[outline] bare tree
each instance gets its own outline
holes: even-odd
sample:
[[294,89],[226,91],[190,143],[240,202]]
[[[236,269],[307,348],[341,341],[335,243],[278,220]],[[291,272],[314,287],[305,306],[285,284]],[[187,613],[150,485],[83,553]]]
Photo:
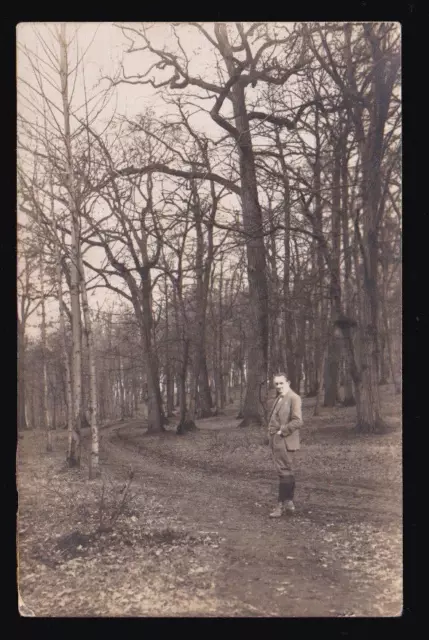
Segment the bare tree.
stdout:
[[[249,362],[246,396],[243,409],[243,425],[261,422],[260,389],[266,385],[268,350],[268,317],[265,251],[263,237],[261,233],[262,223],[250,124],[252,120],[280,121],[285,126],[294,127],[303,110],[302,105],[293,119],[277,118],[271,113],[249,112],[245,93],[246,87],[260,83],[282,85],[308,64],[306,42],[297,29],[289,34],[285,26],[285,37],[270,36],[267,29],[261,36],[260,25],[253,25],[246,31],[241,23],[236,23],[237,45],[231,41],[232,36],[224,23],[215,23],[212,37],[201,24],[191,23],[204,37],[206,45],[210,47],[227,73],[227,80],[218,85],[190,75],[188,62],[182,46],[182,59],[177,55],[156,48],[150,41],[145,26],[140,30],[127,26],[121,27],[132,43],[129,52],[145,51],[155,56],[160,61],[138,77],[125,76],[115,82],[149,83],[156,87],[164,87],[168,85],[171,90],[193,86],[209,92],[214,97],[214,104],[209,115],[233,140],[238,153],[240,187],[236,187],[234,182],[212,172],[177,170],[166,166],[154,165],[138,169],[131,168],[123,169],[122,173],[156,171],[191,178],[201,178],[215,181],[230,188],[241,196],[243,225],[247,235],[246,242],[248,265],[247,270],[250,298],[249,312],[252,316],[254,336],[249,343]],[[148,76],[154,67],[169,70],[170,74],[167,79],[157,84]],[[226,99],[231,103],[235,126],[230,123],[228,118],[220,114]],[[274,59],[273,54],[280,46],[284,47],[279,55],[286,61],[292,59],[294,63],[282,65]],[[255,32],[255,42],[264,37],[264,42],[252,54],[251,39]],[[135,39],[143,40],[143,46],[135,46]],[[297,53],[297,42],[300,46]]]
[[[78,171],[91,174],[91,148],[85,146],[89,139],[81,137],[85,130],[81,125],[79,113],[84,108],[84,121],[88,124],[99,116],[105,105],[106,93],[102,93],[100,100],[90,107],[91,99],[87,98],[83,62],[84,54],[80,57],[79,44],[76,36],[68,37],[66,25],[62,24],[59,29],[56,25],[41,30],[33,29],[43,52],[43,58],[23,44],[20,53],[24,55],[33,72],[33,82],[19,77],[19,92],[21,103],[19,149],[22,154],[31,154],[43,169],[43,176],[33,188],[32,203],[43,222],[47,241],[57,248],[53,251],[64,267],[63,258],[70,258],[68,281],[70,292],[70,314],[73,349],[71,372],[73,404],[73,433],[69,443],[67,458],[70,466],[79,466],[81,455],[81,428],[85,420],[84,411],[84,396],[82,388],[82,329],[80,296],[83,274],[80,267],[82,256],[82,224],[81,209],[88,194]],[[84,80],[85,97],[84,104],[74,108],[73,104],[75,84],[77,75]],[[53,237],[59,228],[65,230],[71,246],[60,248]],[[94,373],[94,366],[90,365],[90,394],[92,405],[96,401]],[[61,215],[60,227],[58,220],[53,224],[54,208],[59,208]],[[51,208],[47,210],[38,194],[45,196],[51,203]],[[98,424],[92,422],[93,442],[97,439]],[[77,56],[76,65],[71,59],[73,46]],[[93,405],[92,415],[97,416]],[[27,189],[31,190],[28,180]]]
[[[148,400],[148,426],[151,431],[163,430],[164,418],[159,382],[158,362],[153,345],[152,282],[152,271],[158,263],[162,246],[157,229],[158,217],[154,208],[152,175],[148,175],[144,182],[143,177],[123,179],[117,178],[98,188],[94,195],[109,207],[110,213],[102,224],[92,215],[89,208],[82,209],[82,213],[92,233],[98,240],[87,240],[94,246],[99,246],[103,248],[111,269],[99,268],[86,261],[85,265],[100,275],[105,285],[132,303],[141,332],[142,357],[147,368]],[[89,132],[98,148],[103,164],[111,170],[116,166],[110,150],[98,133],[88,126]],[[119,276],[127,286],[128,293],[111,282],[110,276]],[[151,241],[156,243],[153,255],[149,254]],[[120,259],[120,253],[126,251],[126,260]],[[111,221],[118,226],[120,234],[111,225]],[[114,248],[119,242],[122,246],[120,252]]]
[[[311,47],[319,63],[336,84],[349,108],[356,134],[362,176],[360,197],[361,204],[356,215],[355,228],[363,266],[362,309],[361,321],[359,325],[360,363],[353,366],[358,418],[358,428],[363,431],[383,430],[385,426],[382,416],[378,388],[379,350],[379,323],[378,246],[383,215],[381,178],[383,164],[392,130],[388,128],[389,118],[398,118],[398,110],[394,94],[400,66],[399,40],[400,36],[394,24],[374,23],[358,26],[348,23],[341,30],[343,49],[344,65],[340,65],[337,57],[333,53],[327,34],[337,32],[338,28],[332,26],[318,27],[318,37],[308,36]],[[343,329],[346,342],[351,347],[350,328],[343,319],[337,324]],[[359,62],[365,56],[366,63]]]
[[23,430],[30,428],[27,417],[26,404],[25,369],[27,339],[26,336],[26,329],[29,318],[32,316],[41,304],[41,299],[36,292],[32,281],[37,267],[37,254],[29,247],[24,245],[25,241],[22,235],[23,231],[22,226],[19,230],[18,240],[19,256],[17,279],[18,291],[18,312],[17,316],[18,330],[18,429]]

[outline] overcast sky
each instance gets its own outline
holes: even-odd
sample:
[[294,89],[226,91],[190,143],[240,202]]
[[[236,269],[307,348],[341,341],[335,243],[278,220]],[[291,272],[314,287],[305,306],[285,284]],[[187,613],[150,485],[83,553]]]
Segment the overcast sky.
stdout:
[[[104,76],[112,77],[123,63],[125,72],[128,76],[144,73],[155,59],[146,53],[138,52],[131,54],[124,53],[132,44],[121,29],[109,22],[99,23],[67,23],[67,38],[73,41],[70,51],[69,67],[73,68],[80,56],[85,52],[84,67],[86,91],[89,96],[97,94],[102,88],[107,86],[107,81],[100,85],[100,79]],[[17,76],[25,82],[18,84],[18,113],[31,122],[40,119],[41,99],[28,86],[36,87],[35,74],[26,52],[30,52],[33,64],[38,64],[44,76],[43,90],[52,104],[53,114],[60,116],[55,107],[61,108],[61,98],[58,91],[59,77],[50,63],[57,67],[59,51],[55,33],[60,27],[60,23],[20,23],[17,27]],[[113,112],[132,118],[149,107],[155,110],[155,115],[163,115],[174,108],[165,104],[151,85],[136,85],[127,84],[117,86],[113,96],[98,123],[100,130],[103,123],[109,120]],[[189,59],[189,73],[214,83],[219,82],[215,69],[215,61],[211,47],[197,29],[182,24],[179,29],[182,44]],[[153,46],[181,53],[171,23],[158,23],[150,27],[150,38]],[[192,125],[213,137],[221,137],[224,133],[207,114],[200,113],[193,116]],[[80,71],[70,83],[69,91],[72,98],[72,104],[75,109],[84,104],[85,98],[83,76]],[[92,304],[106,302],[118,297],[99,288],[91,299]],[[99,267],[104,257],[103,250],[91,250],[90,260]],[[30,320],[29,335],[38,335],[38,318],[36,313]],[[57,302],[48,303],[48,316],[50,320],[57,318]],[[159,70],[155,70],[157,82],[165,77]],[[212,106],[213,100],[201,102],[206,109]],[[205,28],[212,33],[213,25],[208,23]],[[133,28],[139,28],[140,24],[126,23]],[[22,212],[18,211],[18,219],[23,220]],[[141,41],[136,37],[136,46],[141,46]]]
[[[111,22],[97,23],[67,23],[67,38],[73,41],[70,50],[69,69],[73,67],[84,51],[84,77],[81,69],[71,81],[69,90],[72,97],[72,105],[75,110],[85,103],[85,85],[88,96],[95,95],[108,85],[105,79],[100,86],[100,78],[114,76],[122,64],[127,77],[143,74],[157,59],[146,52],[125,53],[130,46],[141,47],[143,41],[131,31],[123,31]],[[52,119],[55,113],[61,121],[61,97],[58,91],[59,75],[48,63],[58,68],[59,49],[55,34],[61,23],[20,23],[17,27],[17,75],[24,83],[18,82],[18,113],[31,121],[40,120],[41,101],[39,96],[30,90],[29,85],[36,86],[34,71],[25,52],[31,52],[31,58],[36,65],[40,60],[40,70],[44,73],[43,88],[52,105]],[[195,27],[183,24],[175,31],[180,35],[180,46],[171,23],[146,23],[152,46],[183,55],[182,46],[189,60],[188,74],[221,85],[212,46]],[[144,85],[120,84],[115,90],[97,125],[100,131],[114,112],[132,118],[149,108],[155,110],[155,116],[164,116],[167,112],[174,113],[174,107],[165,104],[157,92],[150,84]],[[206,133],[213,139],[223,137],[225,133],[211,118],[208,114],[201,111],[192,116],[192,126]],[[91,249],[90,261],[100,267],[104,257],[103,250]],[[112,294],[100,288],[90,302],[112,300]],[[213,106],[213,100],[199,100],[195,97],[194,102],[207,110]],[[155,69],[149,77],[156,78],[157,82],[166,78],[165,72]],[[49,304],[50,319],[57,317],[57,306],[55,301]],[[247,88],[247,95],[251,100],[257,98],[258,89]],[[252,132],[255,137],[261,124],[257,120],[252,125]],[[213,36],[213,23],[205,23],[206,30]],[[236,206],[237,198],[230,195],[228,205]],[[140,23],[125,23],[132,29],[140,29]],[[205,95],[200,89],[191,89],[192,94]],[[37,325],[38,319],[34,316],[29,323]],[[222,166],[215,169],[222,174]],[[135,46],[129,38],[135,38]],[[283,23],[292,29],[292,24]],[[225,108],[230,108],[229,103],[225,103]],[[71,124],[76,127],[76,120]]]
[[[89,92],[98,85],[101,76],[112,76],[123,61],[125,73],[131,75],[143,74],[157,58],[148,52],[124,53],[131,45],[130,36],[135,37],[136,46],[142,46],[142,40],[135,34],[124,35],[122,30],[110,22],[98,23],[67,23],[67,34],[70,39],[76,34],[80,53],[86,50],[85,61],[85,71],[86,81]],[[59,28],[59,23],[20,23],[17,27],[17,70],[20,77],[33,82],[34,74],[22,51],[25,46],[46,61],[46,54],[36,32],[40,34],[56,55],[58,47],[53,36],[54,30]],[[180,37],[181,43],[189,59],[189,74],[199,76],[210,82],[218,81],[212,47],[196,28],[183,24],[176,30]],[[156,94],[156,90],[150,85],[128,85],[118,85],[115,97],[118,113],[129,116],[135,115],[150,106],[160,113],[169,109]],[[150,26],[149,35],[153,47],[166,48],[173,52],[181,53],[171,23],[157,23]],[[74,105],[83,104],[84,100],[83,81],[78,77],[73,101]],[[215,134],[223,135],[223,131],[206,116],[203,123]],[[158,81],[167,77],[161,70],[155,70],[149,75]],[[71,45],[71,65],[77,53],[76,45]],[[57,101],[59,96],[47,86],[50,97]],[[24,101],[18,96],[18,109],[25,109]],[[214,26],[210,23],[206,25],[207,31],[212,32]],[[127,23],[131,28],[139,28],[139,24]],[[205,106],[212,105],[212,101],[207,101]],[[110,114],[107,109],[105,118]]]

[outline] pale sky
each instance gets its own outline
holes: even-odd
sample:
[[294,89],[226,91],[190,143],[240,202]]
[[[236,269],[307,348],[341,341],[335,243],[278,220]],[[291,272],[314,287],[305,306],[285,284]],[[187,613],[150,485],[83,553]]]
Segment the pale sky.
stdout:
[[[122,61],[127,75],[142,73],[153,61],[148,55],[142,62],[142,53],[124,54],[131,43],[124,35],[122,31],[109,22],[99,23],[67,23],[67,36],[70,40],[77,33],[78,48],[72,45],[69,64],[72,68],[77,58],[86,50],[84,68],[86,89],[89,97],[108,84],[99,85],[100,77],[115,75]],[[46,61],[58,57],[58,45],[55,41],[55,30],[60,28],[60,23],[20,23],[17,27],[17,76],[36,87],[34,71],[23,50],[28,50],[35,54],[34,60],[40,59],[40,68],[45,75],[43,86],[45,93],[54,105],[61,106],[60,96],[50,83],[59,86],[59,75],[46,66]],[[116,86],[114,97],[104,111],[99,126],[108,120],[115,109],[117,113],[131,118],[149,107],[155,110],[155,116],[165,114],[168,108],[151,85],[135,85],[127,84]],[[192,75],[201,75],[205,80],[215,82],[217,78],[214,72],[214,59],[205,43],[205,38],[193,27],[182,25],[179,30],[190,62],[189,70]],[[18,96],[18,112],[32,122],[39,117],[33,107],[41,104],[39,98],[26,85],[20,85]],[[169,50],[177,50],[176,40],[170,23],[159,23],[150,29],[150,36],[153,46],[161,48],[167,45]],[[196,114],[192,120],[193,126],[207,132],[213,137],[220,137],[225,133],[205,114]],[[82,76],[77,76],[75,84],[69,82],[74,108],[84,104],[85,96]],[[103,289],[98,289],[91,298],[91,304],[117,300],[117,295]],[[86,256],[95,265],[99,267],[104,258],[104,250],[91,249]],[[39,335],[37,312],[29,321],[29,335]],[[56,319],[58,313],[56,301],[49,301],[48,306],[48,319]],[[205,108],[211,108],[213,100],[201,102]],[[232,195],[229,202],[237,204],[237,199]],[[156,70],[156,80],[162,79],[160,72]],[[18,220],[26,217],[18,211]],[[134,28],[140,25],[130,23]],[[57,116],[61,115],[52,107]],[[205,25],[210,30],[211,25]]]
[[[102,75],[115,75],[122,61],[127,75],[143,74],[155,60],[149,54],[140,52],[126,55],[125,51],[131,44],[121,30],[109,22],[99,23],[67,23],[67,38],[78,35],[72,48],[68,66],[73,67],[76,59],[86,50],[84,68],[86,89],[89,96],[94,95],[105,85],[98,84]],[[17,76],[35,86],[35,74],[22,50],[28,49],[43,62],[58,57],[58,45],[55,41],[55,29],[60,28],[60,23],[20,23],[17,27]],[[98,130],[103,129],[103,123],[108,121],[113,112],[132,118],[149,107],[155,111],[155,116],[162,115],[174,108],[165,104],[151,85],[137,85],[125,84],[116,87],[114,97],[104,111],[98,123]],[[203,35],[194,27],[182,24],[176,31],[181,34],[181,42],[189,59],[189,75],[204,77],[206,81],[219,84],[213,51]],[[163,48],[181,55],[172,25],[168,23],[156,23],[149,32],[151,42],[154,47]],[[41,117],[34,112],[34,107],[41,104],[37,95],[31,95],[27,85],[21,83],[18,95],[18,113],[31,121]],[[213,122],[209,115],[200,112],[192,117],[192,125],[208,134],[212,138],[222,138],[226,132]],[[41,64],[45,76],[43,84],[45,93],[54,105],[61,106],[60,95],[51,85],[59,86],[59,75]],[[70,85],[73,105],[75,109],[85,103],[83,76],[81,71]],[[100,288],[91,299],[91,303],[100,303],[117,296]],[[91,249],[88,255],[98,267],[105,256],[103,250]],[[195,100],[195,104],[209,110],[213,105],[214,100]],[[237,207],[238,199],[233,195],[223,201],[223,206]],[[57,315],[57,305],[54,300],[49,306],[49,316],[54,319]],[[256,99],[258,90],[249,88],[247,94],[250,99]],[[154,70],[157,83],[165,77],[160,70]],[[213,35],[213,23],[208,23],[204,26],[209,33]],[[190,88],[192,93],[204,96],[204,91]],[[252,126],[255,135],[260,125],[257,121]],[[133,28],[139,28],[139,23],[126,23]],[[54,107],[52,113],[61,118],[61,114]],[[37,319],[35,315],[29,322],[37,325]],[[136,39],[136,46],[142,46],[142,40]],[[222,174],[222,167],[216,167],[215,171]],[[44,41],[37,37],[38,32]]]
[[[67,23],[67,34],[69,38],[78,33],[79,52],[87,50],[85,57],[85,75],[89,94],[97,85],[100,77],[104,75],[113,75],[123,60],[126,75],[142,74],[156,60],[149,52],[126,54],[126,50],[131,44],[119,28],[110,22],[98,23],[86,23]],[[215,69],[215,60],[211,47],[196,28],[183,24],[177,29],[189,60],[189,71],[191,75],[203,77],[206,81],[216,83],[218,79]],[[131,117],[149,107],[154,108],[156,113],[164,113],[168,108],[151,85],[134,85],[129,84],[118,86],[115,98],[117,99],[117,112]],[[17,67],[18,75],[30,81],[33,79],[33,71],[20,51],[20,47],[27,47],[42,58],[46,59],[42,46],[35,33],[35,28],[48,41],[54,51],[55,43],[51,33],[61,23],[20,23],[17,27]],[[172,27],[170,23],[156,23],[149,32],[151,42],[154,47],[165,48],[173,52],[179,51]],[[209,126],[211,134],[222,136],[225,132],[214,123],[209,116],[200,116],[200,123]],[[73,102],[75,105],[84,103],[83,84],[78,78]],[[157,82],[167,77],[162,71],[155,69],[149,77],[156,77]],[[210,109],[214,100],[208,100],[202,103]],[[73,45],[70,65],[76,53],[76,47]],[[212,33],[212,23],[208,23],[205,28]],[[135,28],[139,28],[139,23],[126,23]],[[24,108],[18,97],[19,110]],[[139,47],[143,43],[135,36]],[[110,111],[106,111],[106,119]],[[49,95],[55,95],[52,90]]]

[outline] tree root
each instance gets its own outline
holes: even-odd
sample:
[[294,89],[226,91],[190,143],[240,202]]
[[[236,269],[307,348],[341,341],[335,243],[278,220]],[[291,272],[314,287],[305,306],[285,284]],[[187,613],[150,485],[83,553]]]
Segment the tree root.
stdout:
[[195,431],[199,430],[198,429],[194,421],[192,420],[185,420],[181,422],[180,422],[176,430],[176,434],[179,435],[184,435],[188,432]]
[[80,468],[80,460],[76,459],[73,455],[72,457],[67,457],[66,461],[67,463],[68,468]]
[[306,398],[310,398],[317,397],[317,392],[315,391],[309,391],[305,396]]
[[392,431],[392,427],[382,419],[380,418],[373,423],[365,422],[360,422],[356,424],[354,428],[358,433],[367,434],[384,434]]
[[253,426],[260,426],[262,425],[262,421],[261,417],[257,416],[250,416],[243,418],[243,419],[238,426],[238,427],[242,428]]
[[349,397],[344,399],[344,400],[342,403],[344,407],[355,406],[356,406],[356,402],[354,397],[352,396]]
[[202,419],[212,417],[213,415],[213,413],[211,409],[203,409],[199,412],[198,417]]

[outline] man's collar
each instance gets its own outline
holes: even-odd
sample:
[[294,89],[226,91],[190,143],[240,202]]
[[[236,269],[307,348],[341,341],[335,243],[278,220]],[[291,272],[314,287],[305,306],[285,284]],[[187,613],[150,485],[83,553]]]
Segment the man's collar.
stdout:
[[291,390],[290,387],[287,392],[286,391],[285,395],[279,395],[278,397],[280,401],[282,401],[287,398]]

